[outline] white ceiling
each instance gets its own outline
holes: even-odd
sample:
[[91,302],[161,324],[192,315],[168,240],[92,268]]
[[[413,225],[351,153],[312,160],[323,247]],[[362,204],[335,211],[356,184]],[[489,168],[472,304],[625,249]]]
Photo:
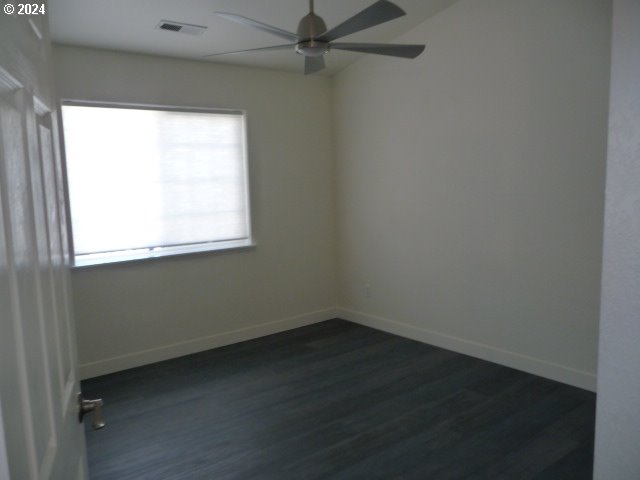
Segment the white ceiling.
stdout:
[[[185,58],[213,62],[252,66],[298,72],[302,71],[303,59],[292,51],[247,53],[203,59],[204,55],[221,52],[263,47],[285,43],[281,38],[217,17],[215,11],[235,13],[294,32],[301,17],[308,13],[308,0],[191,0],[187,1],[163,0],[49,0],[49,15],[52,38],[56,43]],[[390,41],[458,0],[392,0],[407,12],[407,16],[347,37],[348,41],[381,43]],[[373,3],[375,0],[316,0],[315,10],[331,28]],[[202,36],[194,36],[155,29],[162,19],[209,27]],[[322,73],[331,75],[359,58],[360,54],[332,50],[326,57],[327,69]]]

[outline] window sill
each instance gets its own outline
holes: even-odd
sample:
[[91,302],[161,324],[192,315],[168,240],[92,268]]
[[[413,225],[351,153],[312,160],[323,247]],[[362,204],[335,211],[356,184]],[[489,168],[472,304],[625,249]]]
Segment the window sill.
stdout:
[[251,240],[235,240],[226,242],[219,242],[208,244],[201,244],[185,246],[165,247],[149,250],[148,249],[131,251],[86,255],[81,258],[76,258],[72,266],[72,270],[79,270],[103,266],[104,265],[117,265],[142,262],[152,261],[165,258],[172,258],[191,255],[222,254],[227,254],[242,251],[256,249],[256,244]]

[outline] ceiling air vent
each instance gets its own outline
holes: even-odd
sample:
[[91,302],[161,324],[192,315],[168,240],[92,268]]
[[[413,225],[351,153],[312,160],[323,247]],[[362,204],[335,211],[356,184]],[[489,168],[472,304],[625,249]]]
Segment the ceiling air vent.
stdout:
[[195,36],[200,35],[208,28],[203,26],[188,24],[172,21],[162,20],[157,26],[156,28],[162,30],[182,33]]

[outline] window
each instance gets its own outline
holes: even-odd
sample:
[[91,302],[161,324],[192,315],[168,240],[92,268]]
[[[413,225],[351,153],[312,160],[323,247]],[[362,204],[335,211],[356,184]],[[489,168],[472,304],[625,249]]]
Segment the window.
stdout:
[[185,109],[82,104],[65,102],[62,107],[74,257],[75,266],[91,265],[179,254],[251,246],[245,130],[245,115],[241,112],[192,110]]

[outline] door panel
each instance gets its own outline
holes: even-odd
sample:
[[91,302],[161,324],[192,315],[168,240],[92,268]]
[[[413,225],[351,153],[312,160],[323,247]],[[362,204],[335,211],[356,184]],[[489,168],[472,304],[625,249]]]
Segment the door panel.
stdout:
[[41,190],[40,206],[35,210],[40,210],[43,234],[40,238],[43,243],[39,249],[48,252],[43,271],[43,300],[48,317],[49,329],[48,334],[55,338],[60,346],[55,352],[55,358],[50,359],[55,365],[54,373],[58,399],[68,397],[67,393],[73,386],[71,335],[68,330],[68,324],[63,320],[67,310],[63,308],[64,300],[64,293],[59,276],[64,265],[61,247],[57,195],[51,126],[51,117],[49,113],[38,116],[39,158],[34,170],[38,170],[38,175],[42,178],[33,182],[34,186],[39,185]]
[[[35,443],[33,436],[33,419],[26,403],[29,393],[28,369],[24,351],[20,351],[20,346],[24,343],[18,294],[19,288],[18,275],[16,271],[24,261],[23,248],[14,249],[12,238],[16,238],[11,229],[11,221],[7,207],[11,202],[20,203],[25,196],[15,197],[16,191],[8,191],[8,175],[12,173],[11,164],[19,163],[18,159],[25,159],[23,132],[19,99],[19,91],[8,79],[4,84],[0,84],[0,143],[2,147],[0,169],[0,190],[2,207],[2,263],[1,278],[3,299],[2,304],[2,349],[2,399],[4,412],[14,411],[15,415],[4,415],[6,435],[13,437],[7,440],[8,457],[16,463],[12,467],[12,475],[25,478],[37,478],[37,457]],[[18,208],[18,213],[24,209]]]
[[48,478],[57,449],[55,414],[59,412],[54,410],[60,397],[53,390],[55,379],[59,371],[55,366],[56,345],[52,342],[53,324],[50,317],[52,306],[50,295],[47,295],[46,270],[50,266],[46,214],[44,204],[43,183],[40,166],[40,149],[35,137],[37,131],[32,108],[27,108],[25,119],[26,142],[28,149],[28,162],[8,162],[7,175],[11,180],[7,188],[10,194],[15,191],[15,197],[22,196],[20,200],[24,206],[10,221],[14,236],[19,235],[24,241],[23,262],[17,272],[19,278],[24,277],[23,284],[19,286],[19,308],[22,314],[23,342],[29,377],[29,396],[26,400],[31,408],[33,435],[36,447],[36,457],[41,478]]

